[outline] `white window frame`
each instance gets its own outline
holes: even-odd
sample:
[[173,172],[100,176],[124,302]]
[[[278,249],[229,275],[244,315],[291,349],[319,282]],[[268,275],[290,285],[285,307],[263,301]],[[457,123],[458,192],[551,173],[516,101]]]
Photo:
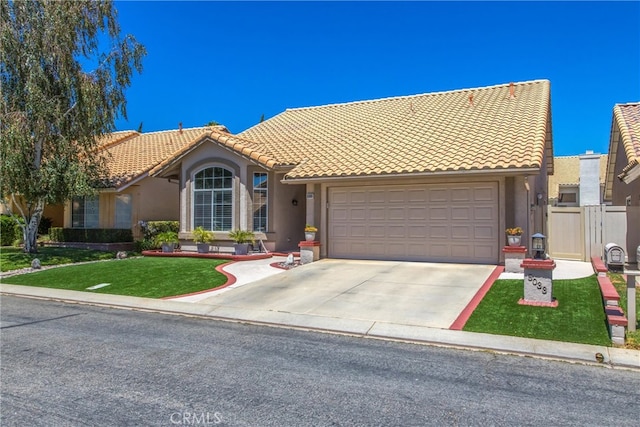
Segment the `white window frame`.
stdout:
[[[269,183],[269,176],[267,172],[253,172],[252,177],[252,209],[253,231],[258,232],[268,232],[269,228],[269,193],[268,189]],[[264,176],[264,186],[256,187],[256,178],[262,175]],[[260,215],[258,217],[258,221],[256,221],[256,213],[261,211],[264,205],[264,216]],[[264,222],[264,230],[257,226],[257,222]],[[263,203],[257,203],[259,198],[265,202]]]
[[[100,209],[99,200],[99,196],[86,196],[82,197],[73,197],[71,203],[71,220],[72,228],[86,229],[95,228],[99,228],[99,215]],[[82,201],[82,212],[76,212],[75,203]]]
[[[191,216],[190,221],[193,229],[202,224],[196,221],[196,194],[210,192],[211,196],[211,227],[204,227],[210,231],[220,231],[225,232],[233,230],[235,222],[235,184],[234,186],[235,176],[234,171],[222,165],[216,164],[211,165],[207,165],[198,169],[192,174],[191,179],[192,186],[191,191]],[[209,169],[221,169],[230,174],[231,183],[230,187],[225,190],[230,190],[231,206],[230,223],[228,228],[223,227],[221,228],[214,227],[215,220],[214,189],[215,188],[207,189],[198,189],[196,178],[198,174]],[[215,171],[213,177],[215,180]]]
[[131,194],[116,194],[115,199],[115,209],[114,228],[121,229],[129,229],[132,227],[133,207],[132,203],[133,199]]

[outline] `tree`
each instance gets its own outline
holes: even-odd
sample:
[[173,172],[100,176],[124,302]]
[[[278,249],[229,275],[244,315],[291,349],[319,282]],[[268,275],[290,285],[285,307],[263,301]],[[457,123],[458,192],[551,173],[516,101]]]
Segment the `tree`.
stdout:
[[0,198],[6,205],[10,199],[16,220],[21,216],[25,252],[35,252],[38,226],[45,204],[61,203],[75,196],[90,195],[101,185],[105,185],[107,158],[99,151],[99,137],[115,130],[115,118],[126,117],[125,89],[130,85],[133,71],[141,72],[145,48],[130,35],[121,38],[115,9],[111,1],[62,2],[39,0],[0,1],[0,99],[0,151],[2,167],[0,173]]

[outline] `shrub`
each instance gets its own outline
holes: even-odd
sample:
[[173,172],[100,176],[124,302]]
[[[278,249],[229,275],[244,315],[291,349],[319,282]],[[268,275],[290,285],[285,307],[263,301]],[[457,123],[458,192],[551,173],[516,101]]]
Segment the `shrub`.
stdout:
[[16,223],[15,217],[8,215],[0,215],[0,246],[9,246],[13,245],[17,241],[21,241],[22,237],[22,230],[20,226]]
[[133,242],[133,237],[131,229],[79,229],[55,227],[51,227],[49,233],[50,240],[56,242],[74,242],[97,243],[108,243]]
[[144,238],[146,240],[153,241],[158,233],[171,232],[179,233],[179,221],[140,221],[140,225],[143,232]]

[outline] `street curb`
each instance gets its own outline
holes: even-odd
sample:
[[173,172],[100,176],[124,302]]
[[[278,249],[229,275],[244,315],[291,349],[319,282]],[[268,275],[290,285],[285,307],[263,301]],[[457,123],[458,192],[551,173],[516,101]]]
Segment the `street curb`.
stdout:
[[[238,309],[216,305],[198,304],[188,302],[94,293],[4,284],[0,284],[0,294],[65,302],[195,317],[234,322],[346,335],[385,340],[397,341],[479,351],[488,351],[503,354],[525,356],[614,368],[640,370],[640,351],[610,347],[549,341],[517,337],[501,336],[463,331],[351,319],[343,319],[313,315],[266,311]],[[602,362],[597,362],[598,354],[603,356]]]

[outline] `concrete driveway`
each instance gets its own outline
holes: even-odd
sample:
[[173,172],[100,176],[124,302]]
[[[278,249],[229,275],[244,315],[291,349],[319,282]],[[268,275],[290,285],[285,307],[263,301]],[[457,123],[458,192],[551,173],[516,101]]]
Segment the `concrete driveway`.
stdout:
[[342,319],[352,319],[441,328],[449,328],[496,267],[491,265],[476,265],[408,262],[348,260],[324,259],[203,299],[199,303],[245,310],[269,311],[320,316]]

